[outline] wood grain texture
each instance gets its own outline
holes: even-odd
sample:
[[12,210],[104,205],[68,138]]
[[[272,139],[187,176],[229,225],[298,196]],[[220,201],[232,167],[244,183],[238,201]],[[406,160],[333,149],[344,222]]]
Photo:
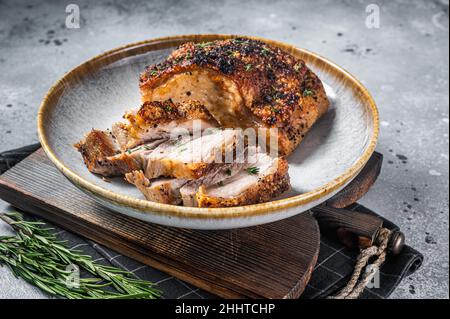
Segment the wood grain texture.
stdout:
[[378,233],[382,227],[383,221],[379,217],[344,209],[337,209],[326,205],[322,205],[313,209],[314,215],[320,226],[321,231],[324,233],[335,236],[340,241],[350,248],[358,248],[363,249],[372,246],[376,238]]
[[[20,209],[34,214],[73,232],[102,244],[123,254],[219,296],[227,298],[299,298],[309,280],[318,256],[320,241],[320,236],[317,222],[308,214],[302,214],[274,223],[249,228],[223,231],[199,231],[161,226],[148,223],[109,211],[81,192],[66,179],[59,172],[47,158],[42,150],[39,150],[0,176],[0,197]],[[345,243],[354,245],[356,239],[360,247],[366,239],[372,239],[380,225],[380,220],[368,220],[359,214],[335,208],[331,213],[323,210],[319,222],[324,230],[329,230]],[[381,167],[382,159],[381,154],[375,153],[367,166],[353,182],[331,200],[347,206],[363,196],[375,181]]]
[[309,279],[318,256],[320,242],[318,226],[315,220],[308,214],[302,214],[274,223],[249,228],[226,231],[200,231],[160,226],[114,213],[99,205],[65,179],[47,158],[41,149],[0,176],[0,197],[20,209],[32,213],[73,232],[81,235],[205,290],[226,298],[296,298],[301,295]]

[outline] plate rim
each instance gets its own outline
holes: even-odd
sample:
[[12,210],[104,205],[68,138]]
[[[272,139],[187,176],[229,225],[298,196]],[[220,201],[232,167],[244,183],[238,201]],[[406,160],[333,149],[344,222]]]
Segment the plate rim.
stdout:
[[[340,189],[353,179],[365,165],[375,150],[379,134],[379,114],[375,101],[363,84],[347,71],[330,60],[308,50],[278,41],[258,37],[230,34],[187,34],[155,38],[128,44],[102,53],[80,64],[65,74],[51,86],[40,105],[37,118],[37,124],[38,136],[42,147],[49,158],[54,164],[72,183],[95,196],[99,196],[112,204],[138,210],[145,213],[187,218],[228,219],[239,217],[253,217],[272,213],[308,204]],[[45,119],[47,113],[57,105],[52,102],[53,97],[64,87],[66,80],[91,64],[100,60],[105,57],[133,47],[137,48],[143,45],[181,41],[193,41],[203,39],[223,39],[244,37],[261,41],[280,47],[288,51],[294,50],[310,56],[334,68],[359,89],[363,96],[368,102],[373,121],[373,130],[367,148],[351,167],[331,181],[313,190],[306,193],[264,203],[243,206],[220,208],[208,208],[188,207],[157,203],[120,194],[84,179],[61,162],[52,150],[46,136]]]

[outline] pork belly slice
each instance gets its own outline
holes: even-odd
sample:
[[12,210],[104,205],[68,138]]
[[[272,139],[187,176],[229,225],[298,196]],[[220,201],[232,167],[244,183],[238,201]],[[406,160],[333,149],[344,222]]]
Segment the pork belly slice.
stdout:
[[199,205],[197,205],[197,200],[196,195],[199,189],[202,185],[207,186],[221,184],[225,180],[239,173],[243,169],[247,168],[249,164],[247,163],[233,163],[229,164],[225,164],[218,166],[213,169],[206,175],[198,180],[190,181],[183,186],[180,190],[180,192],[184,207],[185,206],[195,207]]
[[196,196],[199,189],[202,186],[221,185],[225,180],[234,176],[243,170],[251,166],[260,151],[260,148],[253,146],[249,146],[244,150],[242,158],[240,157],[235,157],[233,162],[220,165],[211,170],[208,174],[197,180],[191,181],[182,187],[180,191],[184,206],[197,207],[198,205]]
[[142,101],[157,101],[172,98],[175,103],[191,99],[200,101],[223,127],[277,128],[278,132],[278,149],[281,155],[290,154],[298,145],[315,122],[327,111],[329,104],[323,85],[319,78],[306,66],[305,62],[283,50],[263,42],[247,38],[236,38],[203,43],[185,43],[177,49],[163,62],[148,66],[139,79]]
[[145,177],[145,174],[141,171],[133,171],[125,175],[126,180],[130,183],[133,184],[140,190],[147,200],[160,203],[177,205],[182,202],[180,191],[181,187],[188,182],[187,180],[168,178],[163,178],[151,181]]
[[173,103],[171,99],[163,101],[146,102],[137,110],[133,110],[126,113],[123,117],[128,121],[115,123],[111,129],[121,149],[125,150],[144,143],[150,140],[168,138],[172,136],[176,136],[179,132],[184,132],[192,134],[195,129],[201,131],[208,128],[216,127],[218,124],[211,116],[206,108],[198,102],[190,100],[180,103]]
[[228,207],[246,205],[266,202],[280,195],[290,188],[290,184],[288,172],[288,162],[283,158],[273,158],[264,153],[259,153],[257,162],[252,166],[242,170],[237,174],[219,183],[208,186],[202,185],[196,193],[195,206],[202,207],[210,207],[214,208],[221,207]]
[[183,179],[194,180],[198,179],[205,175],[215,168],[220,166],[228,158],[232,157],[235,150],[243,140],[240,131],[227,129],[223,130],[219,129],[215,130],[196,139],[190,136],[183,136],[179,139],[167,141],[158,146],[155,150],[144,157],[145,163],[145,176],[150,179],[157,178],[163,176]]
[[107,177],[119,176],[132,171],[142,169],[143,163],[141,155],[147,153],[159,145],[164,140],[159,140],[122,152],[121,151],[116,140],[110,131],[102,131],[93,129],[82,141],[74,145],[81,154],[87,167],[90,172]]

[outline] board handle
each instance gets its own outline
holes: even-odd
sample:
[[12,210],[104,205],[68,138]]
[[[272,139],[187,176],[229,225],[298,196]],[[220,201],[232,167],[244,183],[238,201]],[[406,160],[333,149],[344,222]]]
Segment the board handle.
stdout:
[[[352,248],[364,249],[374,245],[379,233],[383,226],[383,222],[381,218],[370,214],[342,209],[338,209],[325,205],[314,208],[314,216],[318,222],[321,230],[324,234],[335,237],[346,246]],[[403,249],[405,242],[405,236],[400,230],[394,230],[390,237],[387,248],[389,253],[393,255],[398,255]]]
[[[352,182],[347,185],[344,189],[329,200],[324,204],[314,208],[312,211],[319,224],[321,231],[325,234],[335,237],[347,247],[363,249],[372,246],[380,231],[383,226],[383,220],[376,216],[352,210],[344,209],[355,203],[366,194],[377,179],[381,171],[383,159],[383,155],[379,153],[375,152],[371,157],[366,165]],[[388,251],[395,255],[401,252],[405,241],[405,237],[403,233],[399,231],[394,231],[390,239],[388,246]]]
[[349,247],[353,248],[357,247],[362,248],[366,248],[371,246],[375,240],[384,222],[379,217],[358,212],[342,209],[338,209],[324,205],[314,208],[314,216],[318,222],[321,230],[324,234],[337,237],[337,239]]

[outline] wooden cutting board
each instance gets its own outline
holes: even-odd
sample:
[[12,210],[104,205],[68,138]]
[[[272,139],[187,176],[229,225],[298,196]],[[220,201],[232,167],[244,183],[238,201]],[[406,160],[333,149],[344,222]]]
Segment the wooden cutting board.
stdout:
[[[42,150],[38,150],[0,177],[0,198],[20,209],[43,218],[61,227],[97,242],[127,256],[158,269],[216,295],[227,298],[298,298],[305,288],[317,260],[320,243],[320,235],[317,223],[310,214],[301,214],[291,218],[274,223],[249,228],[223,231],[200,231],[166,227],[148,223],[112,212],[101,206],[70,183],[53,165]],[[380,169],[371,169],[369,174],[364,174],[345,190],[334,198],[336,206],[350,204],[360,197],[370,187]]]

